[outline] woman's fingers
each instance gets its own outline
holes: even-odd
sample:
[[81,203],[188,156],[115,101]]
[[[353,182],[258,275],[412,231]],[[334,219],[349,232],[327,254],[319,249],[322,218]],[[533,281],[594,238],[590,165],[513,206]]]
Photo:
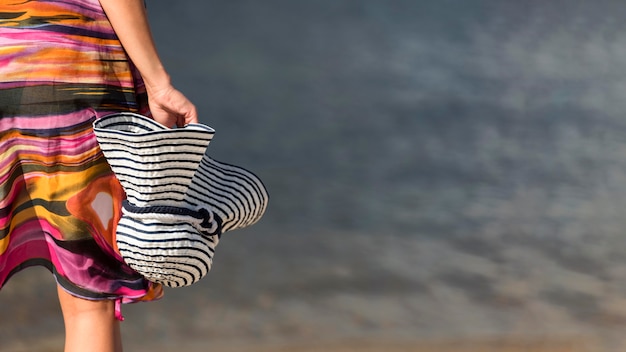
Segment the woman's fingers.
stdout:
[[148,91],[149,104],[153,119],[166,126],[171,127],[177,126],[182,127],[187,124],[192,123],[197,123],[198,119],[196,107],[180,92],[171,86],[164,89],[152,92]]

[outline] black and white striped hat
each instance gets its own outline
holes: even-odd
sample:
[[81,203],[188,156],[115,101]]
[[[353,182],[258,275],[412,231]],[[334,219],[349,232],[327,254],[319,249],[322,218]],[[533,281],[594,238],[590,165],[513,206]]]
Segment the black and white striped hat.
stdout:
[[190,124],[182,128],[170,129],[145,116],[132,113],[118,113],[94,120],[94,129],[97,140],[110,166],[125,190],[127,197],[123,204],[122,217],[117,226],[117,243],[120,253],[128,265],[151,281],[174,287],[191,285],[203,277],[211,268],[213,255],[221,235],[226,232],[251,225],[258,221],[264,213],[268,202],[268,193],[260,179],[252,173],[240,167],[216,161],[207,155],[207,148],[215,132],[212,128],[202,124]]

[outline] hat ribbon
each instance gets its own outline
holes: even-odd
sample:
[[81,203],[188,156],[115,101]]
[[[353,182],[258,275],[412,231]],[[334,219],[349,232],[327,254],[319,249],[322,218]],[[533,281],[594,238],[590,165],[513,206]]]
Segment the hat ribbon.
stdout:
[[221,219],[215,215],[213,211],[203,208],[196,210],[181,207],[165,205],[148,206],[140,207],[134,205],[125,199],[122,204],[123,208],[122,210],[124,214],[138,220],[157,220],[168,223],[176,223],[185,222],[190,224],[204,235],[221,237],[222,232]]

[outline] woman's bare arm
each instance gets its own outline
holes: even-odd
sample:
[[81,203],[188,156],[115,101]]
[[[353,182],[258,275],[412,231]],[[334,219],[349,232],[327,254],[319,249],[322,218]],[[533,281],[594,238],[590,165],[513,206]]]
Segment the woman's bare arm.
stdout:
[[101,5],[128,55],[141,74],[145,82],[151,111],[154,119],[167,126],[180,125],[198,122],[196,108],[186,97],[171,85],[170,77],[164,68],[157,51],[151,32],[143,0],[100,0]]

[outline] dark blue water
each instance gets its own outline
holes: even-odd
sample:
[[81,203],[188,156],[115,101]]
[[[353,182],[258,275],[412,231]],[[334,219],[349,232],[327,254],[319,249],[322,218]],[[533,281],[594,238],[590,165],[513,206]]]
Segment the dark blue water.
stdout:
[[[274,199],[264,223],[269,227],[286,226],[299,232],[342,229],[373,233],[418,234],[430,236],[442,226],[456,234],[475,235],[475,228],[464,232],[458,225],[474,226],[476,202],[489,201],[488,208],[513,201],[531,189],[543,194],[536,199],[537,217],[545,217],[540,208],[568,202],[576,207],[602,192],[614,195],[620,188],[624,168],[619,153],[626,137],[622,113],[624,54],[621,41],[624,26],[614,14],[624,9],[618,1],[589,4],[497,1],[443,2],[397,1],[388,4],[374,1],[278,1],[268,4],[249,1],[214,1],[201,5],[172,6],[156,3],[150,5],[159,45],[177,83],[197,102],[204,122],[217,128],[214,156],[245,163],[265,177]],[[609,203],[598,199],[598,205],[610,207]]]
[[[264,179],[272,197],[267,216],[251,229],[228,234],[219,245],[212,274],[194,287],[169,291],[163,302],[129,307],[126,328],[129,343],[139,344],[138,335],[159,342],[252,340],[260,343],[291,339],[332,339],[491,336],[572,336],[600,340],[605,350],[621,350],[626,319],[626,117],[626,43],[625,4],[621,1],[404,1],[346,0],[188,1],[148,3],[158,47],[176,85],[196,102],[204,122],[218,130],[211,147],[214,158],[248,167]],[[5,298],[33,285],[26,280]],[[14,328],[17,337],[32,333]]]

